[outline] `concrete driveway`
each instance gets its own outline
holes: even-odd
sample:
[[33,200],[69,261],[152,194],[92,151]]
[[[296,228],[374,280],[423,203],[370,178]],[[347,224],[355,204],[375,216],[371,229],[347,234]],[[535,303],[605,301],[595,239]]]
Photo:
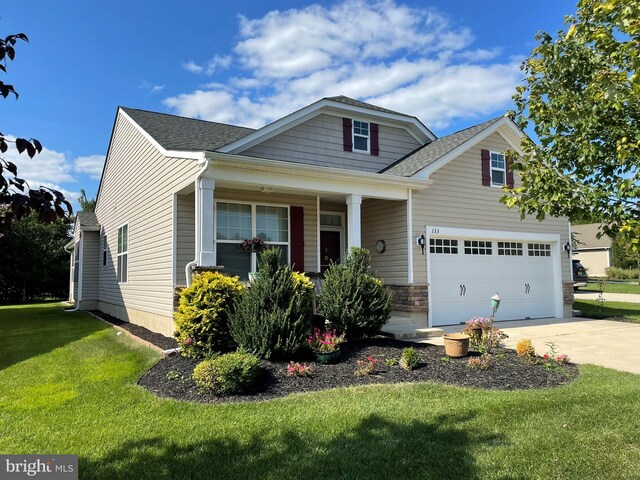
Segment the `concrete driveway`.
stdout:
[[[510,348],[515,348],[516,343],[523,338],[531,338],[537,354],[541,355],[548,351],[547,342],[555,341],[558,354],[569,354],[572,362],[580,364],[594,364],[623,371],[640,374],[640,324],[629,323],[607,320],[586,319],[577,317],[561,319],[554,318],[517,321],[495,322],[509,337],[504,344]],[[446,334],[460,332],[462,326],[442,327]],[[442,345],[442,338],[433,338],[424,341]]]

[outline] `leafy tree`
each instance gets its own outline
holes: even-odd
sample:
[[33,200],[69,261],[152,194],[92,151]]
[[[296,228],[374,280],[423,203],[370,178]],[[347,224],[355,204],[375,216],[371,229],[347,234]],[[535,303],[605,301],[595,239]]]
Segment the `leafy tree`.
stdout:
[[84,189],[80,189],[80,195],[78,199],[81,209],[81,211],[88,212],[95,212],[96,204],[96,198],[88,199],[86,193]]
[[640,267],[640,251],[634,250],[628,246],[624,239],[620,238],[614,238],[612,242],[611,252],[612,256],[611,261],[613,267],[625,269],[635,269]]
[[[25,180],[19,177],[16,165],[0,156],[0,235],[8,231],[14,219],[20,219],[28,215],[33,211],[38,216],[39,220],[50,223],[59,218],[64,218],[72,213],[72,207],[60,192],[47,187],[41,186],[37,189],[31,189]],[[12,143],[20,154],[24,152],[31,158],[42,151],[42,146],[38,140],[19,138],[12,139],[0,132],[0,155],[6,153]],[[15,57],[15,46],[18,40],[29,42],[24,32],[0,38],[0,71],[7,73],[7,60],[13,61]],[[0,94],[5,99],[10,95],[19,96],[13,85],[0,81]]]
[[568,29],[559,31],[555,38],[543,31],[535,37],[540,43],[520,67],[525,73],[525,84],[516,88],[514,120],[523,131],[531,124],[539,141],[536,145],[529,137],[522,140],[523,157],[514,159],[514,168],[521,173],[522,185],[503,196],[502,201],[510,207],[517,207],[522,215],[535,215],[540,221],[545,215],[566,216],[575,221],[602,222],[601,233],[619,235],[635,251],[640,246],[640,78],[638,74],[640,63],[640,3],[635,0],[579,0],[576,15],[565,18]]
[[17,303],[51,298],[62,299],[67,297],[69,282],[69,254],[65,252],[64,245],[71,239],[69,221],[61,219],[51,223],[40,222],[37,214],[33,213],[14,222],[12,228],[0,240],[0,256],[2,263],[0,270],[0,303]]

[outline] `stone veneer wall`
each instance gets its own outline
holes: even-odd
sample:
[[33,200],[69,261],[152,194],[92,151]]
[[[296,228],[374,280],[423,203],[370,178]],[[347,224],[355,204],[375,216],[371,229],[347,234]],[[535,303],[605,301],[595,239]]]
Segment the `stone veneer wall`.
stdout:
[[401,285],[387,284],[386,286],[392,296],[392,310],[402,312],[426,312],[428,309],[428,285],[424,284]]
[[574,293],[573,282],[565,282],[567,283],[563,283],[563,301],[564,305],[572,305],[574,301]]

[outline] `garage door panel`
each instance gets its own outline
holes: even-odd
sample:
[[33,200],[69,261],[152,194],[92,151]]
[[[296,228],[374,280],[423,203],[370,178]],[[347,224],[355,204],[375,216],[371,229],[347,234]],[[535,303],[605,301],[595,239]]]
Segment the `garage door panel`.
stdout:
[[[428,260],[430,271],[430,308],[432,325],[460,324],[475,316],[487,316],[491,315],[490,299],[497,291],[503,300],[496,316],[496,320],[506,320],[547,317],[554,315],[555,284],[553,273],[554,255],[549,243],[533,242],[535,256],[530,256],[530,241],[503,241],[498,238],[493,240],[472,241],[466,238],[448,239],[451,246],[456,239],[458,247],[455,254],[450,250],[446,253],[436,253],[430,250]],[[472,246],[477,247],[472,254],[468,248]],[[498,255],[498,242],[502,242],[500,250]],[[491,247],[491,254],[480,254],[488,252]]]

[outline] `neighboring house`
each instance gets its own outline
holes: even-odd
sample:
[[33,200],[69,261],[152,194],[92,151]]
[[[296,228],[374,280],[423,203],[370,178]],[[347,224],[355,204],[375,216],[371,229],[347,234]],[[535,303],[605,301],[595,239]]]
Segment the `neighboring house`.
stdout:
[[573,295],[570,262],[562,250],[570,238],[566,219],[524,220],[498,202],[503,184],[517,183],[502,153],[508,149],[518,150],[522,134],[508,117],[497,118],[439,139],[415,117],[340,96],[322,99],[257,130],[121,107],[117,113],[97,199],[96,216],[80,214],[74,238],[77,280],[73,285],[73,298],[81,309],[96,309],[167,335],[173,334],[174,288],[185,285],[194,267],[224,266],[224,272],[245,278],[256,269],[256,255],[239,248],[240,241],[258,236],[282,250],[282,259],[298,270],[318,273],[339,260],[350,246],[363,246],[372,252],[372,269],[383,279],[393,295],[394,319],[432,326],[461,323],[476,315],[488,316],[490,297],[498,291],[502,299],[498,320],[570,316]]
[[579,260],[581,264],[585,267],[589,276],[594,277],[602,277],[606,276],[606,268],[611,266],[611,257],[612,240],[606,234],[597,239],[597,234],[601,225],[595,222],[594,224],[576,225],[572,225],[572,232],[575,243],[573,253],[575,259]]

